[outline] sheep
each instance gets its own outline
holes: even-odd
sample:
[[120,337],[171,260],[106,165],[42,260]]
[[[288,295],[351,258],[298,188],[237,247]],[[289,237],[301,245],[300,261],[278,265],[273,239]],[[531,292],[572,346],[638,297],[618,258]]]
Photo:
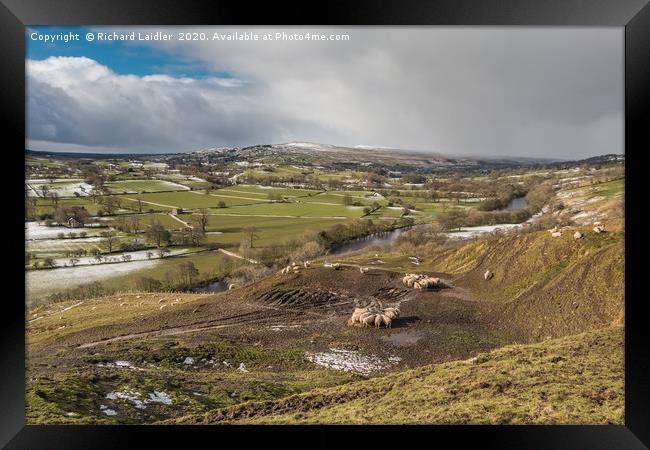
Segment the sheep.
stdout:
[[584,236],[583,235],[580,231],[576,231],[573,236],[575,240],[576,239],[580,239]]
[[336,270],[338,270],[340,267],[341,266],[340,263],[335,263],[331,265],[332,268]]
[[383,314],[393,320],[399,317],[400,312],[399,309],[395,308],[386,308],[385,310],[384,308]]
[[165,304],[163,305],[161,305],[159,309],[162,310],[168,305]]
[[376,314],[372,313],[365,313],[367,314],[361,316],[359,321],[363,327],[368,327],[372,324],[373,324],[375,320]]
[[349,326],[351,326],[361,322],[360,320],[361,316],[369,313],[368,309],[366,308],[356,308],[351,317],[347,322]]
[[598,226],[594,226],[593,231],[597,233],[600,233],[605,231],[605,227],[602,225],[596,225]]
[[365,274],[369,272],[369,268],[367,267],[360,267],[359,270],[360,268],[360,273]]
[[489,270],[486,270],[485,274],[484,272],[484,278],[486,281],[491,279],[492,278],[494,274]]
[[296,265],[295,261],[294,263],[293,261],[291,264],[292,267],[295,267]]
[[309,268],[311,266],[311,262],[309,261],[305,261],[303,264],[304,268]]
[[234,284],[229,284],[228,289],[229,290],[235,289],[236,287],[236,285]]
[[140,295],[137,295],[136,298],[139,299],[143,296]]
[[595,226],[602,226],[602,222],[598,221],[597,221],[592,224]]
[[120,307],[126,306],[128,304],[126,302],[122,302],[121,304],[120,302]]
[[558,231],[556,232],[551,233],[551,236],[554,237],[561,237],[562,235],[562,233]]
[[380,328],[382,323],[386,324],[386,328],[391,328],[392,320],[391,318],[384,314],[377,314],[375,318],[374,323],[376,328]]
[[323,267],[330,268],[332,268],[333,267],[332,263],[326,262],[324,262],[323,265]]

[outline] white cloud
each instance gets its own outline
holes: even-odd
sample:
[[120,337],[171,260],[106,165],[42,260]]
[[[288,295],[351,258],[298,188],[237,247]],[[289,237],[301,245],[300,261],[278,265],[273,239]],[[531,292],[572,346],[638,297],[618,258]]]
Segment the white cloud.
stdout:
[[[343,29],[327,28],[309,31],[351,34],[350,42],[170,42],[155,44],[159,50],[170,53],[170,60],[200,60],[216,72],[231,72],[236,78],[191,79],[165,75],[133,76],[118,75],[88,58],[56,58],[28,62],[29,139],[135,151],[182,151],[215,146],[294,141],[311,141],[345,145],[365,144],[454,154],[576,157],[623,151],[623,35],[621,29],[555,28],[358,27]],[[277,32],[283,28],[219,27],[219,31]],[[308,29],[290,28],[293,33]],[[216,29],[205,29],[209,36]]]

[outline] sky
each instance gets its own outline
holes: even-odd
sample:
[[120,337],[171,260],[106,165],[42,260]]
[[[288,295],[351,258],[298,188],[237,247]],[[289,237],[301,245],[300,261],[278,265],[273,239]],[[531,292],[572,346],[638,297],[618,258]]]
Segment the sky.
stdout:
[[[511,27],[390,27],[165,27],[86,28],[28,27],[26,32],[27,120],[26,148],[33,150],[122,153],[161,153],[194,151],[209,148],[292,142],[313,142],[353,147],[358,145],[394,148],[458,156],[500,157],[504,156],[576,159],[608,153],[623,153],[623,47],[623,28]],[[305,40],[305,33],[325,36],[348,35],[348,40]],[[136,40],[100,41],[98,33],[129,37],[134,32]],[[78,32],[80,40],[45,42],[47,36],[59,37]],[[172,36],[168,41],[140,40],[156,31]],[[259,40],[224,40],[235,33],[257,35]],[[197,33],[198,40],[179,40],[183,33]],[[85,40],[86,33],[93,33],[94,41]],[[289,39],[299,33],[303,39]]]

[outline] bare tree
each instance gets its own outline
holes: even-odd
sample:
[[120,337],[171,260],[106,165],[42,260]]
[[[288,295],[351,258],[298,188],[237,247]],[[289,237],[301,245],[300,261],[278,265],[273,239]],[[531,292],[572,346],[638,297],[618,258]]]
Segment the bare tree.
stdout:
[[100,234],[104,238],[103,242],[108,252],[108,253],[112,253],[114,247],[118,240],[117,234],[114,231],[110,230],[109,231],[105,231]]
[[260,237],[256,234],[258,230],[256,227],[252,226],[247,226],[242,229],[242,230],[247,237],[250,249],[251,248],[253,248],[254,244],[254,240],[259,238]]
[[209,217],[206,209],[200,209],[197,214],[196,217],[196,221],[202,233],[205,234],[207,229]]

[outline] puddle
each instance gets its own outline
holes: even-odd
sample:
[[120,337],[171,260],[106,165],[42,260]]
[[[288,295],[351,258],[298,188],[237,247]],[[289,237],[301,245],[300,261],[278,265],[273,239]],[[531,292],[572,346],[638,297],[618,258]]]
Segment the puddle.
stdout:
[[424,333],[420,331],[403,331],[405,332],[393,333],[388,336],[383,336],[380,338],[384,341],[397,347],[405,347],[414,345],[422,339],[424,338]]

